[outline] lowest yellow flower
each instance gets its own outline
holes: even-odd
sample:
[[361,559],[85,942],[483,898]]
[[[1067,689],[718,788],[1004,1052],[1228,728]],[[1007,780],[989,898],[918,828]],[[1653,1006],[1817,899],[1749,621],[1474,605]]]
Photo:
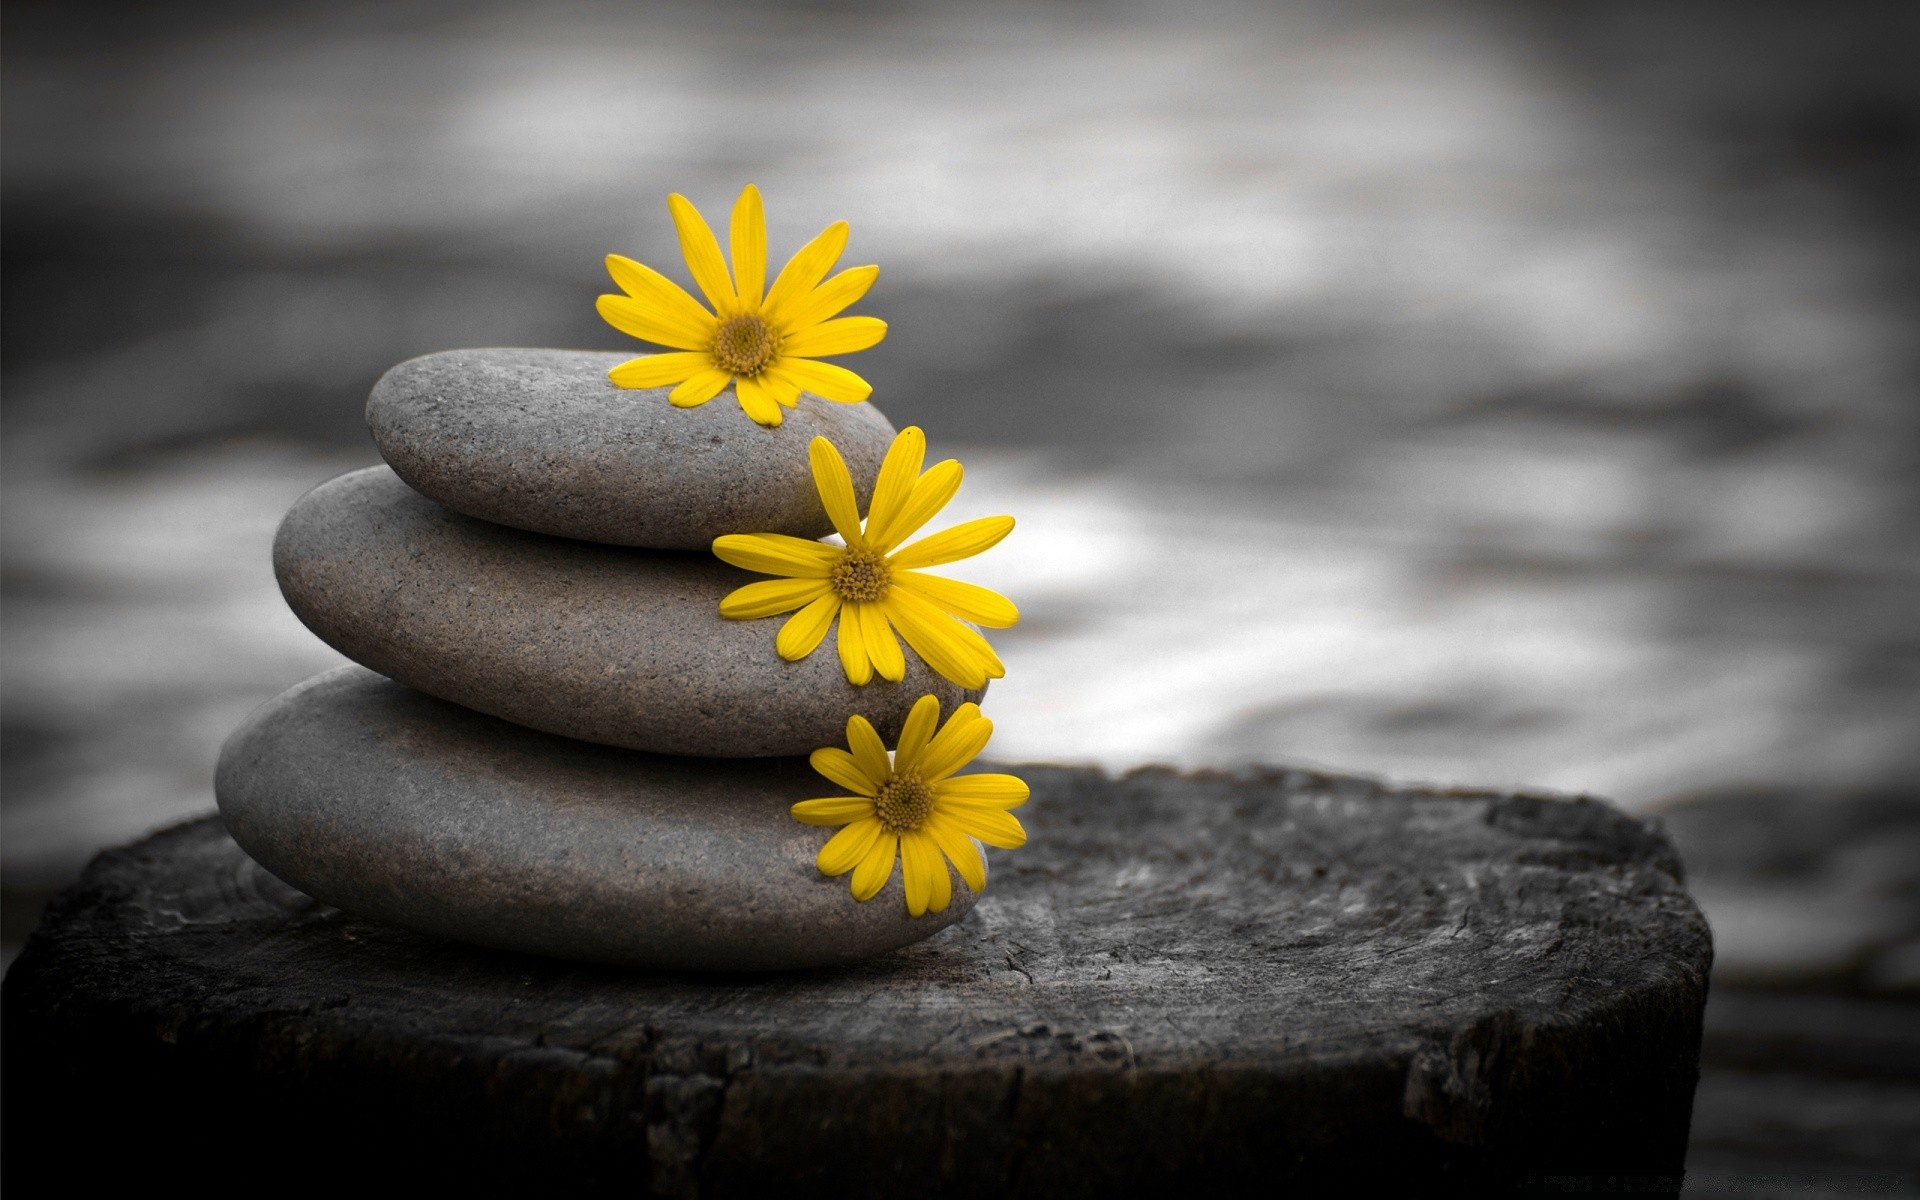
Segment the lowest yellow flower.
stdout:
[[903,680],[906,662],[894,631],[938,674],[971,689],[1004,675],[1004,666],[984,637],[961,621],[999,629],[1016,624],[1019,612],[1009,600],[990,589],[925,573],[921,569],[977,555],[1001,541],[1015,526],[1012,516],[981,517],[896,549],[950,501],[961,483],[962,467],[949,459],[922,473],[926,438],[916,426],[899,433],[882,463],[864,527],[847,464],[829,440],[817,437],[810,444],[810,465],[822,503],[845,547],[773,533],[724,535],[713,542],[713,552],[724,561],[747,570],[786,577],[745,585],[722,599],[719,612],[728,619],[757,619],[799,610],[780,628],[775,649],[787,661],[803,660],[819,646],[838,617],[837,648],[846,678],[855,685],[867,685],[876,674],[894,683]]
[[816,359],[864,350],[883,340],[887,326],[873,316],[834,317],[867,293],[878,274],[878,266],[853,267],[823,281],[843,251],[849,231],[846,222],[834,223],[797,253],[766,288],[766,232],[761,198],[756,186],[747,185],[733,210],[730,232],[732,274],[711,230],[696,208],[679,193],[669,196],[669,206],[689,270],[713,311],[657,271],[620,255],[607,256],[607,270],[625,295],[600,295],[596,310],[610,324],[628,335],[678,351],[635,358],[612,369],[609,379],[622,389],[675,385],[668,399],[678,407],[703,405],[732,383],[744,412],[764,427],[782,424],[781,406],[794,406],[803,390],[833,401],[856,403],[868,398],[872,387],[856,373]]
[[877,895],[891,877],[897,853],[901,867],[907,908],[913,917],[946,910],[951,900],[951,878],[942,857],[952,862],[969,888],[979,894],[986,884],[984,861],[972,838],[1002,849],[1016,849],[1027,841],[1023,826],[1007,811],[1026,802],[1029,787],[1017,777],[1004,774],[954,774],[982,751],[991,736],[992,724],[973,703],[961,705],[936,735],[940,703],[926,694],[911,709],[891,761],[873,725],[855,714],[847,725],[848,749],[829,747],[812,752],[813,769],[855,795],[803,801],[792,806],[792,816],[806,824],[845,827],[828,840],[816,857],[819,871],[833,877],[852,871],[851,892],[862,903]]

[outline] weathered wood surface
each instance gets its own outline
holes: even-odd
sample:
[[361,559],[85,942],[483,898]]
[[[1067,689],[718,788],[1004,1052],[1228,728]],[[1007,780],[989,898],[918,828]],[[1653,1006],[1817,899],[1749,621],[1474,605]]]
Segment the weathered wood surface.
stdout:
[[125,1148],[84,1161],[109,1172],[146,1149],[235,1164],[258,1162],[281,1177],[363,1179],[388,1154],[431,1183],[520,1181],[594,1192],[743,1195],[776,1185],[793,1192],[1070,1195],[1144,1186],[1357,1186],[1368,1181],[1499,1189],[1542,1175],[1680,1174],[1696,1072],[1711,942],[1660,832],[1597,802],[1385,789],[1368,781],[1281,770],[1230,777],[1031,768],[1030,847],[996,860],[992,887],[969,919],[925,943],[859,967],[769,977],[632,974],[440,943],[319,906],[254,866],[209,818],[106,854],[53,906],[5,982],[7,1170],[25,1174],[75,1139]]

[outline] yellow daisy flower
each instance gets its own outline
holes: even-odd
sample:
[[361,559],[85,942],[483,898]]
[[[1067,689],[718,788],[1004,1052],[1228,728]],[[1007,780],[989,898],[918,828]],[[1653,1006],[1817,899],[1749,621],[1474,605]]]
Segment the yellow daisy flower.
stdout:
[[954,775],[984,749],[993,728],[974,703],[962,704],[936,735],[940,703],[927,694],[912,707],[891,760],[875,728],[861,715],[850,717],[847,728],[849,750],[831,746],[814,751],[810,760],[814,770],[855,795],[803,801],[792,806],[793,818],[809,825],[846,826],[828,840],[817,856],[818,870],[831,877],[852,871],[851,892],[862,903],[877,895],[891,877],[897,852],[901,866],[907,907],[913,917],[947,909],[952,893],[944,854],[975,894],[985,890],[985,863],[972,838],[1001,849],[1016,849],[1026,842],[1025,828],[1008,811],[1029,798],[1029,787],[1016,776],[1001,774]]
[[916,426],[898,434],[881,465],[864,528],[847,464],[829,440],[817,437],[810,444],[810,463],[820,498],[845,547],[772,533],[724,535],[713,542],[714,555],[742,569],[785,578],[751,583],[723,598],[719,612],[729,619],[750,620],[799,610],[784,623],[776,638],[777,653],[790,662],[805,658],[819,646],[838,616],[837,650],[848,681],[867,685],[876,674],[894,683],[903,680],[906,662],[894,631],[940,676],[972,689],[1005,674],[1003,665],[983,636],[962,621],[992,628],[1011,627],[1020,617],[1014,604],[990,589],[925,573],[921,569],[977,555],[1001,541],[1015,527],[1012,516],[981,517],[896,549],[950,501],[961,483],[962,467],[949,459],[922,473],[926,438]]
[[677,407],[704,405],[732,383],[744,412],[768,428],[782,423],[781,406],[794,407],[803,389],[831,401],[858,403],[873,390],[865,380],[845,368],[816,360],[867,349],[884,339],[887,326],[871,316],[834,317],[866,294],[877,276],[878,266],[853,267],[823,281],[845,248],[848,224],[835,222],[791,258],[770,287],[766,287],[766,230],[760,193],[750,183],[739,196],[731,220],[731,275],[712,231],[695,207],[679,193],[668,198],[685,260],[711,311],[662,274],[624,256],[609,255],[605,264],[624,295],[600,295],[596,308],[605,321],[626,334],[678,351],[635,358],[612,369],[609,379],[621,389],[676,385],[668,398]]

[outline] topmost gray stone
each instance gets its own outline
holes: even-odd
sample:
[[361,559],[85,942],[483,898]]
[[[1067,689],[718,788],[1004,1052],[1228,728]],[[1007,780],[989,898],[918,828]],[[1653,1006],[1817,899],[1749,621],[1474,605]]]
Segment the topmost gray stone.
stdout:
[[847,460],[863,505],[895,430],[871,404],[839,404],[806,394],[778,428],[760,427],[744,414],[730,389],[702,406],[682,410],[667,402],[668,389],[619,389],[606,372],[631,354],[506,348],[449,351],[416,358],[390,369],[374,386],[365,415],[385,461],[411,486],[457,512],[520,529],[598,542],[664,549],[707,549],[714,538],[727,533],[776,532],[811,538],[832,532],[808,470],[808,446],[815,435],[831,439]]

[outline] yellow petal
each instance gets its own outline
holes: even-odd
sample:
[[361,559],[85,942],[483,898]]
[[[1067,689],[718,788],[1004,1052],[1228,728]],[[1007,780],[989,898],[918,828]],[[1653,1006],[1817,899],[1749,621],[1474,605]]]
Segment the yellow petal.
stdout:
[[868,315],[834,319],[791,334],[782,343],[781,354],[807,358],[821,357],[856,352],[869,348],[882,340],[888,330],[885,322]]
[[759,378],[775,401],[784,407],[791,408],[795,407],[802,390],[801,385],[779,366],[772,366],[763,371]]
[[986,877],[984,861],[977,847],[966,834],[937,811],[924,825],[923,830],[958,871],[966,884],[976,895],[985,889]]
[[778,427],[784,419],[780,406],[757,379],[741,377],[735,380],[736,393],[742,409],[753,421],[764,427]]
[[952,879],[947,863],[936,842],[927,835],[923,825],[920,835],[923,851],[933,875],[933,887],[928,906],[930,912],[944,912],[950,905],[952,893]]
[[936,674],[965,688],[976,689],[984,686],[988,678],[984,665],[972,659],[939,629],[905,614],[896,607],[890,607],[888,615],[894,627],[907,645]]
[[726,315],[737,309],[737,298],[717,241],[706,221],[690,201],[677,193],[669,196],[668,202],[684,258],[695,281],[716,313]]
[[860,796],[871,798],[877,795],[880,781],[869,777],[861,768],[851,753],[838,747],[823,747],[812,752],[808,759],[814,770],[840,786]]
[[[938,620],[942,632],[955,641],[969,657],[978,662],[988,679],[1002,679],[1006,673],[1004,665],[990,644],[978,631],[955,619],[939,614]],[[907,599],[915,601],[919,598],[907,594]],[[895,595],[903,595],[896,591]]]
[[669,402],[678,407],[689,408],[704,404],[720,393],[733,378],[729,372],[715,368],[710,368],[692,376],[677,386],[669,395]]
[[865,295],[877,278],[879,267],[870,265],[847,269],[814,289],[803,298],[784,307],[780,318],[779,329],[791,335],[816,326],[839,313]]
[[871,682],[873,675],[873,665],[868,655],[862,627],[863,616],[861,610],[866,606],[856,602],[847,602],[842,605],[836,636],[838,654],[847,680],[856,686],[864,686]]
[[749,309],[757,307],[762,299],[766,265],[766,231],[762,199],[757,187],[750,183],[743,190],[732,212],[730,240],[735,290],[742,304]]
[[920,540],[899,550],[890,560],[893,566],[908,570],[943,564],[976,555],[999,543],[1013,530],[1015,522],[1011,516],[995,516],[975,519]]
[[898,836],[883,830],[866,852],[854,870],[851,882],[851,890],[855,899],[862,902],[869,900],[883,889],[891,875],[898,846]]
[[829,591],[796,613],[784,623],[776,639],[776,651],[784,661],[798,661],[807,657],[817,648],[831,627],[840,607],[839,597]]
[[930,468],[913,483],[905,499],[893,513],[885,528],[884,541],[877,536],[872,543],[885,554],[919,530],[922,526],[950,502],[961,484],[964,471],[956,460],[945,460]]
[[984,807],[959,805],[941,809],[941,817],[961,831],[992,846],[1003,849],[1015,849],[1026,843],[1026,832],[1017,819],[1007,812]]
[[614,386],[626,389],[653,388],[681,382],[710,367],[710,358],[705,352],[680,352],[643,356],[623,362],[610,370],[609,377]]
[[900,836],[900,854],[906,904],[911,917],[919,917],[930,911],[943,911],[950,900],[950,877],[937,847],[930,838],[919,832],[910,832]]
[[916,701],[904,723],[895,754],[895,768],[902,772],[915,769],[919,757],[932,737],[938,720],[940,708],[938,699],[931,694],[925,694]]
[[809,446],[810,469],[822,504],[834,527],[850,548],[859,549],[866,545],[862,533],[857,499],[848,469],[842,456],[826,437],[814,437]]
[[[875,811],[873,799],[865,797],[830,797],[799,802],[791,806],[790,812],[794,819],[805,824],[823,826],[845,825],[873,817]],[[831,871],[827,874],[838,874],[840,871]],[[841,870],[850,869],[849,863]]]
[[752,583],[737,589],[721,600],[719,608],[720,615],[729,619],[740,620],[760,619],[798,609],[828,593],[831,587],[826,580],[814,578],[783,578]]
[[1017,608],[1002,595],[984,587],[942,577],[906,570],[893,572],[895,586],[906,588],[943,610],[966,621],[990,628],[1007,628],[1017,623],[1019,616]]
[[913,650],[939,675],[964,687],[979,688],[989,679],[1005,673],[990,649],[978,635],[905,590],[895,588],[883,602],[888,618]]
[[884,826],[876,819],[868,818],[848,825],[830,838],[817,855],[816,864],[821,873],[828,876],[837,876],[854,869],[866,856],[884,833]]
[[905,658],[898,641],[888,622],[881,604],[868,604],[863,618],[867,651],[877,673],[886,680],[897,683],[903,681],[905,670]]
[[925,435],[919,427],[910,426],[896,435],[888,450],[878,473],[868,516],[868,533],[874,546],[883,548],[889,544],[886,540],[899,512],[905,505],[919,477],[925,450]]
[[705,351],[713,341],[713,320],[703,315],[705,325],[671,319],[661,310],[624,295],[603,294],[596,299],[596,310],[606,322],[622,332],[642,340],[690,351]]
[[767,574],[812,579],[827,579],[834,565],[846,554],[843,550],[823,543],[781,534],[725,534],[714,541],[711,551],[723,561],[746,570]]
[[900,836],[899,853],[905,903],[910,916],[917,918],[925,914],[931,886],[930,872],[926,868],[918,849],[920,840],[917,834],[909,833]]
[[777,326],[788,304],[804,299],[832,268],[843,251],[850,231],[847,222],[835,222],[806,245],[789,260],[768,292],[761,316]]
[[714,316],[679,285],[652,268],[620,255],[609,255],[606,260],[607,269],[615,284],[641,304],[655,311],[659,318],[693,329],[706,330],[710,334],[716,322]]
[[1026,802],[1030,794],[1029,786],[1016,776],[997,773],[976,773],[963,775],[954,775],[937,782],[931,789],[937,800],[943,803],[970,803],[1002,808],[1016,807]]
[[804,390],[830,401],[842,403],[858,403],[870,398],[872,388],[860,375],[836,365],[815,360],[783,357],[777,365],[768,369],[765,377],[791,387],[795,396]]
[[847,733],[849,749],[863,773],[876,780],[884,781],[891,774],[891,765],[883,742],[869,720],[863,715],[855,714],[848,720]]
[[920,757],[917,768],[923,780],[930,784],[943,780],[976,757],[991,738],[992,722],[983,717],[977,704],[967,703],[958,707]]

